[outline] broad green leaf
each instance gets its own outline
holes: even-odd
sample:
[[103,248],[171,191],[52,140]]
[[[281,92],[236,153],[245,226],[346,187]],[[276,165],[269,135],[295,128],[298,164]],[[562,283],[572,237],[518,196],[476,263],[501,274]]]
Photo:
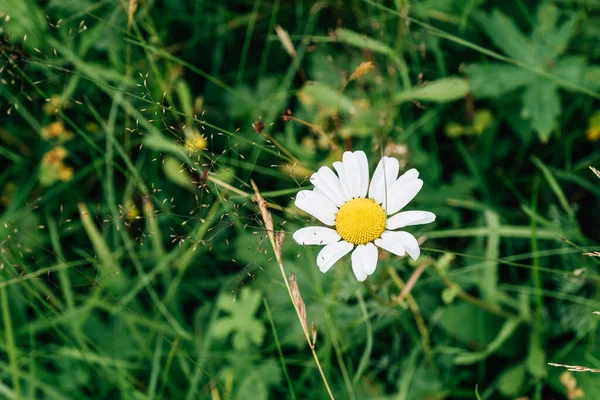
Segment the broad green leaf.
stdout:
[[269,393],[268,388],[272,386],[276,386],[280,384],[282,376],[281,369],[272,359],[268,359],[267,361],[256,366],[247,374],[238,390],[240,400],[258,400],[262,399],[267,400],[269,397]]
[[526,373],[526,369],[524,364],[518,364],[505,369],[498,379],[498,390],[505,396],[513,398],[521,394],[521,389],[525,381]]
[[266,385],[262,379],[262,376],[257,373],[257,371],[252,371],[242,379],[244,379],[238,390],[240,400],[267,400],[269,395],[268,389]]
[[[44,52],[51,50],[43,45],[46,31],[49,27],[48,22],[44,17],[43,9],[34,2],[21,0],[0,0],[0,15],[2,15],[2,20],[7,13],[10,17],[8,21],[3,23],[3,32],[10,32],[10,37],[12,41],[24,45],[28,52],[32,52],[34,48],[38,48]],[[23,42],[24,35],[27,35],[27,40]]]
[[345,43],[362,49],[366,49],[377,53],[389,55],[394,55],[394,51],[389,47],[383,43],[379,41],[358,33],[342,28],[337,28],[336,31],[336,35],[339,40]]
[[352,104],[351,100],[337,91],[323,84],[305,84],[298,93],[298,97],[305,106],[315,105],[345,112],[352,113],[356,112],[355,108]]
[[574,56],[570,57],[566,57],[562,58],[558,61],[556,66],[552,71],[555,75],[568,81],[574,83],[581,85],[586,85],[585,80],[586,65],[586,61],[584,57],[580,56]]
[[458,355],[454,358],[454,362],[457,364],[467,365],[475,363],[485,359],[495,352],[507,339],[511,337],[521,322],[519,319],[512,319],[506,321],[496,337],[484,350],[476,352],[466,352]]
[[537,11],[537,22],[532,36],[540,57],[546,59],[551,59],[556,57],[563,53],[568,43],[574,35],[578,18],[576,14],[572,16],[561,25],[557,26],[558,21],[560,16],[558,8],[552,4],[542,4]]
[[269,358],[258,364],[253,364],[242,362],[236,363],[239,370],[236,371],[239,375],[235,377],[242,382],[237,390],[239,400],[267,400],[269,397],[269,388],[278,386],[281,382],[282,374],[281,369],[277,363],[272,359]]
[[527,85],[530,82],[538,78],[532,72],[507,64],[491,63],[489,64],[480,64],[472,65],[466,68],[466,72],[469,79],[470,90],[476,98],[497,98],[512,91]]
[[189,174],[186,168],[182,167],[182,163],[173,156],[167,156],[163,163],[163,169],[166,176],[168,180],[178,185],[179,186],[192,191],[196,191],[196,186],[192,183],[192,179]]
[[156,151],[166,153],[184,154],[182,146],[177,144],[175,140],[171,140],[160,134],[149,133],[144,135],[143,140],[144,146]]
[[493,10],[490,16],[484,13],[477,13],[476,16],[482,27],[497,46],[503,50],[506,54],[515,59],[529,65],[539,65],[545,61],[536,58],[536,51],[535,47],[529,39],[523,35],[514,23],[513,20],[498,10]]
[[228,295],[222,294],[217,301],[217,308],[229,314],[220,318],[213,325],[213,332],[216,337],[224,338],[233,335],[233,347],[239,351],[245,351],[250,349],[251,345],[260,346],[263,341],[265,333],[265,326],[255,316],[261,302],[262,296],[260,292],[245,287],[241,291],[239,296],[234,300]]
[[585,69],[584,78],[584,86],[594,90],[600,90],[600,66],[595,65],[589,66]]
[[402,102],[414,100],[442,103],[454,101],[463,98],[469,91],[469,85],[466,79],[455,77],[449,77],[430,82],[423,86],[414,88],[399,94],[394,99],[395,102]]
[[[440,319],[440,327],[458,341],[473,348],[484,348],[488,343],[492,342],[506,320],[493,314],[491,314],[478,307],[460,300],[456,300],[451,305],[447,306],[443,315]],[[517,347],[510,349],[516,353],[520,351]]]
[[523,94],[523,115],[531,120],[532,128],[537,132],[539,137],[542,142],[547,142],[561,112],[560,98],[557,92],[557,88],[552,82],[546,81],[538,80],[527,87]]

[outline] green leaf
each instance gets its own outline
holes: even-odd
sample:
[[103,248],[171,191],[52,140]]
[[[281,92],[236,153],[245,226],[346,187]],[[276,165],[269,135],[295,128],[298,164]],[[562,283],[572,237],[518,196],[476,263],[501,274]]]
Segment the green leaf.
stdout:
[[592,65],[594,66],[589,66],[585,69],[584,78],[584,86],[594,90],[600,90],[600,66]]
[[355,113],[356,111],[350,99],[337,91],[323,84],[305,84],[298,93],[298,98],[301,99],[302,103],[308,106],[315,104],[319,106],[342,111],[349,113]]
[[557,92],[557,88],[552,82],[546,81],[538,80],[528,86],[523,94],[523,113],[525,117],[530,119],[532,127],[537,133],[542,142],[547,142],[556,124],[556,121],[561,112],[560,98]]
[[358,33],[342,28],[337,28],[336,31],[336,36],[340,41],[345,43],[362,49],[366,49],[376,53],[388,55],[395,55],[394,51],[389,47],[383,43],[379,41]]
[[561,26],[557,26],[558,20],[560,16],[558,8],[552,4],[542,4],[537,11],[537,18],[538,22],[533,33],[533,39],[535,44],[537,44],[536,49],[540,52],[538,56],[548,60],[556,57],[563,53],[568,43],[574,35],[578,18],[577,14],[572,16],[564,22]]
[[[36,4],[37,2],[18,0],[0,0],[0,8],[3,20],[6,14],[10,15],[10,19],[3,24],[3,31],[9,32],[11,40],[24,45],[28,52],[32,52],[34,48],[39,48],[44,52],[51,50],[42,46],[45,44],[45,33],[48,27],[48,22],[44,17],[43,9]],[[27,40],[23,42],[24,35],[27,35]]]
[[229,313],[229,315],[220,318],[212,325],[213,333],[216,337],[223,338],[227,337],[233,334],[233,347],[239,351],[245,351],[249,349],[251,345],[261,346],[265,333],[265,327],[255,316],[261,303],[262,295],[260,292],[252,290],[248,288],[243,288],[237,298],[233,299],[229,296],[224,294],[220,295],[217,301],[217,308],[222,311]]
[[545,61],[536,58],[536,51],[535,47],[529,39],[523,35],[519,29],[515,25],[512,19],[508,17],[498,10],[494,10],[490,15],[483,13],[477,13],[476,18],[493,42],[509,56],[528,65],[540,65]]
[[546,358],[544,350],[541,342],[539,330],[542,328],[537,328],[532,330],[531,337],[530,335],[529,351],[526,363],[527,370],[536,378],[545,378],[547,375],[547,369]]
[[495,339],[483,350],[478,352],[467,352],[457,355],[453,361],[457,364],[467,365],[475,363],[485,359],[495,352],[507,339],[511,337],[521,322],[519,319],[510,319],[505,322]]
[[525,381],[526,373],[525,364],[519,364],[505,369],[498,379],[498,390],[505,396],[513,398],[517,396],[521,393],[522,386]]
[[532,72],[507,64],[491,63],[489,64],[480,64],[472,65],[466,68],[466,72],[469,79],[470,90],[476,98],[497,98],[503,95],[526,85],[537,77]]
[[172,156],[169,156],[164,159],[163,168],[164,172],[168,180],[178,185],[179,186],[192,191],[196,191],[196,186],[192,183],[192,179],[185,168],[182,168],[182,163]]
[[253,366],[252,370],[247,374],[245,376],[238,390],[240,400],[267,400],[269,397],[269,387],[279,385],[282,376],[280,367],[272,360],[270,359],[265,362],[257,366]]
[[469,91],[469,85],[467,80],[457,77],[449,77],[430,82],[423,86],[414,88],[395,96],[394,101],[399,103],[412,100],[427,101],[442,103],[454,101],[463,98]]
[[556,66],[553,71],[555,75],[570,82],[575,83],[579,85],[586,85],[585,81],[586,63],[585,57],[581,56],[573,56],[569,57],[563,57],[558,61]]

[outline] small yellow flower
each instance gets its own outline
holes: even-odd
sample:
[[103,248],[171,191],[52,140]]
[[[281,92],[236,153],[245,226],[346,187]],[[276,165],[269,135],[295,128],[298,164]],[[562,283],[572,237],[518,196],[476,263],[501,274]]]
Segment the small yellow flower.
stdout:
[[95,122],[91,121],[89,121],[88,123],[87,121],[86,127],[87,131],[91,132],[92,133],[97,133],[98,131],[98,126]]
[[69,107],[70,103],[66,100],[62,100],[60,95],[54,95],[46,101],[42,108],[47,115],[56,115],[60,109],[64,109]]
[[74,172],[73,168],[66,166],[63,162],[67,155],[67,150],[61,146],[57,146],[43,155],[42,159],[39,179],[41,184],[45,186],[49,186],[59,180],[65,182],[72,179]]
[[2,194],[0,197],[0,204],[7,207],[11,200],[16,189],[16,184],[13,182],[8,182],[4,187]]
[[62,121],[55,121],[50,124],[42,129],[41,134],[43,138],[47,140],[50,139],[58,139],[64,141],[72,139],[73,135],[72,132],[67,131]]
[[136,219],[140,214],[139,210],[134,202],[130,197],[126,197],[124,203],[124,204],[121,208],[121,213],[125,215],[125,217],[128,221],[132,221]]
[[586,133],[586,138],[590,141],[596,141],[600,139],[600,111],[596,111],[589,119],[589,122],[588,129]]
[[589,123],[587,132],[586,133],[586,138],[591,141],[596,141],[600,139],[600,111],[596,111],[589,119]]
[[208,143],[206,139],[203,135],[199,134],[195,134],[185,141],[185,145],[188,151],[188,152],[192,153],[199,152],[203,151],[207,146]]
[[47,166],[53,165],[57,165],[61,164],[63,159],[66,157],[67,153],[66,149],[60,145],[45,153],[42,159],[42,165]]
[[73,176],[74,170],[73,172],[73,168],[64,165],[62,162],[58,169],[58,177],[61,181],[65,182],[70,180]]

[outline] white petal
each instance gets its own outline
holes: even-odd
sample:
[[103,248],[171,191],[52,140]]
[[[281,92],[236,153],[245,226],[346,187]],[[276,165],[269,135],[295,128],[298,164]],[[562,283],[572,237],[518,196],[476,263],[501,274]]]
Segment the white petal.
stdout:
[[331,226],[335,224],[335,216],[338,210],[338,208],[327,197],[320,193],[315,191],[304,190],[299,192],[296,197],[295,204],[297,207],[313,216],[323,223]]
[[352,253],[351,258],[353,271],[357,280],[361,282],[365,280],[369,275],[364,271],[363,267],[363,263],[361,255],[360,249],[362,245],[359,245]]
[[341,258],[352,250],[354,246],[350,243],[342,240],[338,242],[329,244],[324,247],[319,253],[317,257],[317,264],[321,272],[326,272]]
[[[369,189],[369,197],[375,200],[379,204],[384,203],[386,197],[386,193],[390,190],[398,175],[399,169],[399,163],[397,159],[389,157],[383,157],[376,168]],[[385,203],[383,207],[386,208]]]
[[379,238],[374,241],[375,245],[393,254],[400,256],[405,256],[405,249],[401,242],[396,240],[392,237],[386,236],[384,237],[385,231],[381,238]]
[[361,176],[359,163],[354,153],[349,151],[345,151],[343,155],[344,175],[345,173],[346,184],[350,192],[351,198],[356,198],[360,197],[361,181]]
[[425,224],[430,223],[434,221],[436,217],[433,213],[425,211],[406,211],[397,214],[387,219],[386,225],[386,229],[392,230],[408,226],[415,225]]
[[336,170],[338,174],[343,194],[344,194],[346,200],[348,200],[352,199],[352,197],[350,189],[347,184],[345,171],[344,166],[345,165],[341,162],[338,161],[333,163],[333,165]]
[[401,231],[396,232],[392,232],[395,234],[396,238],[400,239],[404,246],[406,251],[414,261],[420,256],[420,248],[417,239],[411,234],[407,232]]
[[[394,180],[390,185],[389,183],[388,189],[386,193],[387,199],[387,203],[388,207],[383,208],[387,210],[394,202],[394,194],[392,188],[397,187],[395,188],[400,188],[409,184],[417,179],[420,173],[414,168],[407,171],[398,178]],[[388,215],[394,214],[390,212]]]
[[293,238],[298,244],[305,245],[325,245],[339,241],[340,237],[338,233],[333,229],[323,227],[313,226],[299,229],[293,234]]
[[376,245],[392,253],[400,256],[404,255],[405,251],[409,254],[412,259],[415,260],[420,256],[420,249],[416,238],[408,232],[400,231],[395,232],[393,231],[384,231],[381,236],[381,239],[374,240]]
[[358,280],[360,281],[364,280],[359,277],[361,271],[365,273],[365,277],[372,274],[376,268],[378,257],[378,251],[376,247],[373,243],[368,243],[365,245],[358,245],[352,254],[352,261],[353,269]]
[[341,187],[340,180],[330,168],[324,166],[319,169],[319,171],[312,175],[310,179],[311,183],[328,197],[332,202],[338,206],[343,205],[346,200]]
[[369,185],[369,169],[368,160],[366,154],[362,151],[355,151],[354,154],[357,161],[358,161],[360,173],[360,189],[359,196],[363,198],[367,196],[367,193]]
[[394,214],[405,206],[416,196],[423,186],[423,181],[419,179],[413,180],[407,183],[399,178],[388,193],[388,203],[387,214],[390,215]]

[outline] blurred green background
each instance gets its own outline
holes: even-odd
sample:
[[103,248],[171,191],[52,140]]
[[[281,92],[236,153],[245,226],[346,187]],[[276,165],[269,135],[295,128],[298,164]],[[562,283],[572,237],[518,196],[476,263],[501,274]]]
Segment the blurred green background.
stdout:
[[[212,1],[208,0],[0,0],[0,398],[14,399],[327,399],[360,399],[599,399],[600,393],[598,328],[600,297],[598,258],[582,253],[598,251],[600,181],[588,167],[600,166],[600,0],[509,1],[493,0]],[[348,256],[323,275],[314,264],[318,248],[296,246],[290,235],[308,220],[293,204],[293,197],[321,165],[331,165],[344,149],[365,150],[373,170],[382,155],[398,158],[402,169],[417,167],[426,185],[410,207],[436,212],[437,222],[410,230],[423,242],[419,261],[382,254],[375,273],[364,286],[353,277]],[[253,180],[269,204],[276,230],[286,233],[282,250],[284,274],[294,273],[306,308],[308,331],[315,330],[320,373],[287,291],[249,182]],[[397,297],[416,268],[422,273],[406,297]],[[592,369],[586,372],[570,372],[549,362]]]

